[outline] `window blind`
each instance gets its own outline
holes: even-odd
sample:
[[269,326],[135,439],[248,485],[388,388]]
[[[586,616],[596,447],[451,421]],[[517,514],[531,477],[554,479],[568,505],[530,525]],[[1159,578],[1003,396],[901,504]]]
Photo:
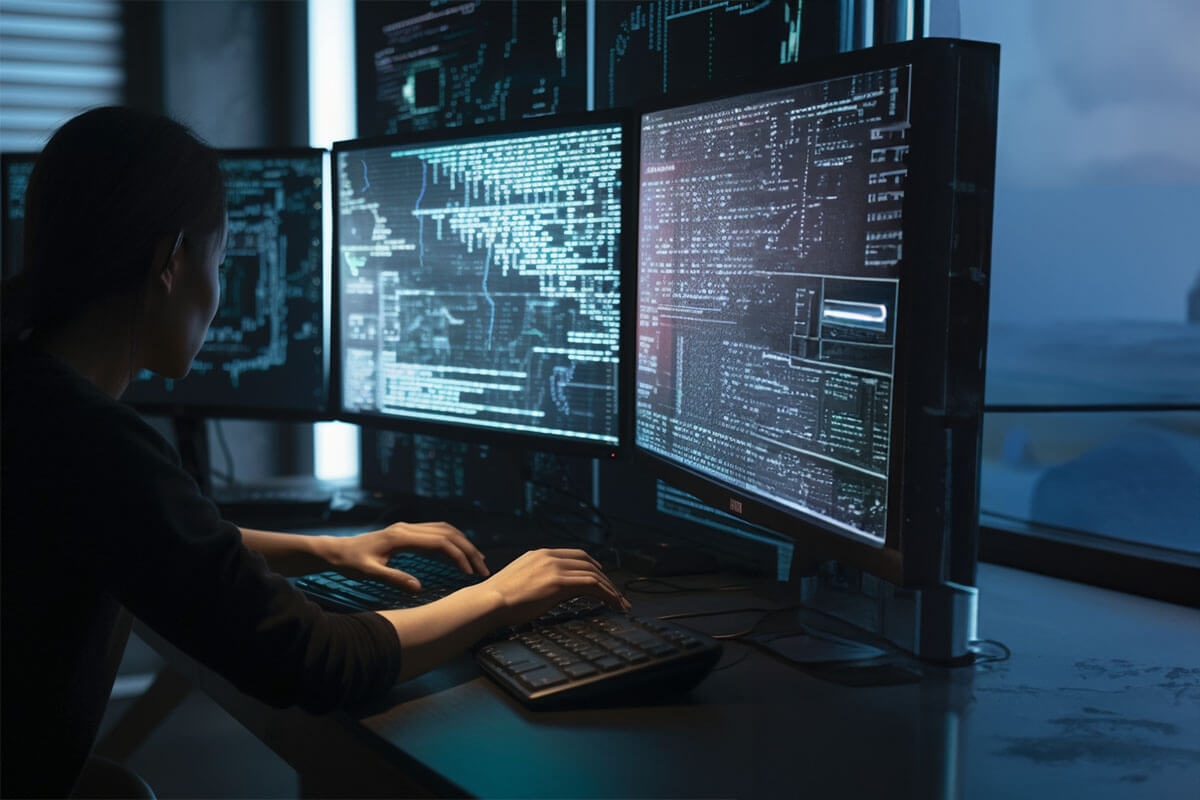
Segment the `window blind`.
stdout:
[[122,102],[124,92],[123,35],[120,3],[116,0],[4,0],[0,5],[0,151],[38,151],[56,127],[86,108]]

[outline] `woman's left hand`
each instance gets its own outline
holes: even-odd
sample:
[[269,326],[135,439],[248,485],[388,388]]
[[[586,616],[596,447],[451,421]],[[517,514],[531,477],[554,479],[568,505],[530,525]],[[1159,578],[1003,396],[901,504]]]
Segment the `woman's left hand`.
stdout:
[[417,552],[440,555],[459,567],[464,573],[486,577],[490,575],[482,554],[460,530],[445,522],[411,523],[400,522],[383,529],[355,536],[333,540],[327,554],[327,559],[334,570],[351,577],[371,579],[411,591],[418,591],[421,587],[418,580],[407,573],[387,566],[388,558],[399,552]]

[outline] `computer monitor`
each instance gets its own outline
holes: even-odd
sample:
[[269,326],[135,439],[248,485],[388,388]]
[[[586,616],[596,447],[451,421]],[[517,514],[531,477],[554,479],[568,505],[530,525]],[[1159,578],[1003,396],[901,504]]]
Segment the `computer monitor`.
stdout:
[[898,587],[926,592],[913,650],[944,653],[963,646],[962,634],[930,619],[941,598],[974,584],[999,49],[996,45],[949,40],[920,40],[817,60],[793,71],[788,85],[643,113],[641,121],[639,196],[635,453],[662,477],[723,510],[795,538],[797,558],[841,560]]
[[9,278],[23,270],[23,227],[25,212],[25,193],[38,153],[25,153],[7,152],[0,155],[0,201],[2,208],[0,215],[0,237],[3,249],[2,278]]
[[838,50],[840,29],[849,3],[825,2],[710,0],[700,3],[680,3],[675,0],[605,0],[594,4],[594,97],[597,108],[631,107],[661,96],[674,97],[760,76],[776,67],[834,53]]
[[342,142],[334,145],[336,176],[334,302],[338,417],[370,426],[581,455],[611,455],[622,445],[625,409],[621,407],[624,294],[627,288],[622,272],[624,163],[631,128],[619,114],[605,113],[504,124],[418,137],[391,137]]
[[318,149],[290,148],[273,150],[224,150],[219,155],[227,186],[228,237],[225,261],[220,268],[220,307],[187,377],[171,381],[145,372],[130,385],[123,399],[145,413],[177,416],[262,418],[300,421],[328,419],[328,347],[327,246],[323,233],[327,220],[328,152]]
[[506,2],[415,0],[400,3],[357,0],[354,5],[357,129],[359,137],[434,130],[581,112],[589,108],[590,3],[513,0]]

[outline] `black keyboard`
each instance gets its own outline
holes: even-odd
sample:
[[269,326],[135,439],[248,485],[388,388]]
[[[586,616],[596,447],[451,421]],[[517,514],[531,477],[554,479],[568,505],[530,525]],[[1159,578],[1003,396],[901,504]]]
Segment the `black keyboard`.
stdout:
[[402,552],[389,559],[389,566],[406,572],[419,580],[422,586],[419,592],[412,592],[372,581],[352,579],[335,572],[324,572],[299,578],[295,583],[299,588],[317,600],[341,610],[357,611],[415,607],[432,602],[460,589],[484,580],[479,576],[463,573],[456,567],[430,558]]
[[713,640],[666,622],[621,614],[608,610],[598,610],[582,618],[547,625],[538,623],[501,641],[484,643],[475,650],[475,659],[485,672],[526,706],[537,709],[576,705],[591,701],[656,699],[664,694],[685,691],[700,681],[720,658],[721,646]]
[[[704,677],[720,657],[721,646],[712,639],[667,622],[612,612],[595,598],[581,597],[560,603],[534,622],[494,632],[475,647],[474,658],[487,675],[527,706],[540,709],[627,698],[637,700],[688,689]],[[395,555],[388,564],[421,580],[422,590],[414,593],[370,581],[350,579],[332,571],[298,578],[295,585],[325,606],[344,611],[378,610],[421,606],[484,579],[433,559],[408,553]]]

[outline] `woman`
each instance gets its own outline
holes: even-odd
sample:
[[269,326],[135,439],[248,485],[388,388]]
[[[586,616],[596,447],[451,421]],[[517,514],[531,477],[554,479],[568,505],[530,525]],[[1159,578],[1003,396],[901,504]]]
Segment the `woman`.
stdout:
[[532,619],[563,599],[586,593],[622,609],[629,605],[588,555],[575,549],[529,552],[486,580],[422,608],[350,615],[326,614],[294,589],[283,576],[329,569],[416,589],[415,580],[386,566],[388,556],[403,549],[444,554],[466,572],[489,576],[483,557],[461,532],[444,523],[400,524],[345,540],[245,530],[223,521],[181,467],[176,452],[118,399],[142,368],[173,379],[185,376],[216,312],[226,233],[224,189],[216,155],[178,122],[129,109],[104,107],[68,121],[48,142],[34,169],[27,191],[23,273],[5,288],[2,404],[2,525],[3,795],[65,795],[71,790],[96,736],[125,638],[117,619],[121,605],[173,643],[263,701],[321,712],[360,701],[458,654],[492,628]]

